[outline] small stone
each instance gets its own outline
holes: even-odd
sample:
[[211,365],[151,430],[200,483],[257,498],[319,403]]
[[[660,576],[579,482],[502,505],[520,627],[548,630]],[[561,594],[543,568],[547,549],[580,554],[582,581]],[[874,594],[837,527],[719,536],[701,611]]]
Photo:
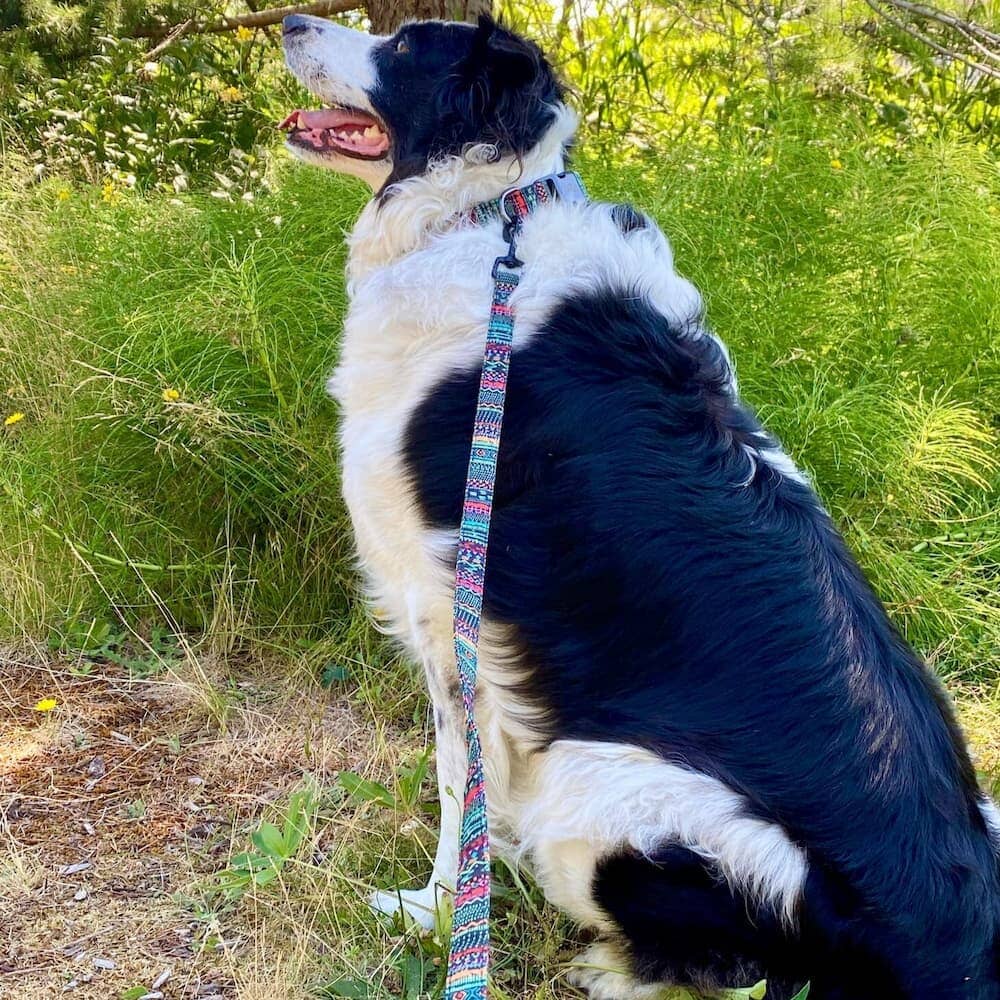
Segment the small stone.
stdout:
[[84,861],[68,865],[60,866],[58,870],[58,874],[63,875],[72,875],[89,870],[92,866],[90,862]]
[[93,825],[89,821],[85,820],[82,823],[84,831],[90,836],[95,836],[96,831]]
[[84,888],[79,888],[73,897],[74,901],[79,902],[83,901],[87,898],[88,894],[87,890]]
[[187,784],[195,786],[200,786],[204,784],[204,779],[199,776],[194,775],[187,778]]
[[110,959],[102,958],[94,958],[92,962],[93,966],[99,970],[108,971],[116,969],[117,967],[116,963]]
[[172,969],[168,967],[161,972],[151,984],[151,988],[153,991],[157,990],[166,983],[166,982],[170,977],[172,973]]
[[95,756],[90,762],[87,768],[87,774],[94,778],[100,778],[104,776],[106,772],[106,766],[103,756]]

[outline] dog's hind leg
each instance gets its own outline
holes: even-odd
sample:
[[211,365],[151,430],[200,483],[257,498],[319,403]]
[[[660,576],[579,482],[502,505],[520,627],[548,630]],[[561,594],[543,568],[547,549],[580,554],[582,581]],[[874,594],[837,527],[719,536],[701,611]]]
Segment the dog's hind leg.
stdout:
[[649,857],[628,850],[606,857],[599,863],[592,887],[597,904],[611,917],[626,942],[632,973],[639,982],[691,987],[707,993],[726,988],[751,986],[771,973],[788,983],[795,971],[788,968],[788,954],[794,950],[788,934],[770,905],[757,905],[733,890],[701,856],[686,848],[674,845],[664,847]]

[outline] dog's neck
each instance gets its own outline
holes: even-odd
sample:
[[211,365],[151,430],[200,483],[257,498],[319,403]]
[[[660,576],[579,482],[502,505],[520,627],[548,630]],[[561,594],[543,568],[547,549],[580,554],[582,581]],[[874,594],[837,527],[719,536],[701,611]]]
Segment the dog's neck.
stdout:
[[370,201],[363,210],[349,239],[348,287],[376,268],[384,266],[424,245],[433,237],[454,227],[456,219],[479,203],[498,197],[510,187],[527,185],[538,178],[563,169],[566,149],[572,138],[577,123],[575,113],[560,105],[552,125],[541,142],[519,160],[509,156],[489,163],[489,152],[495,152],[494,147],[474,146],[464,154],[436,161],[425,173],[394,184],[388,196]]

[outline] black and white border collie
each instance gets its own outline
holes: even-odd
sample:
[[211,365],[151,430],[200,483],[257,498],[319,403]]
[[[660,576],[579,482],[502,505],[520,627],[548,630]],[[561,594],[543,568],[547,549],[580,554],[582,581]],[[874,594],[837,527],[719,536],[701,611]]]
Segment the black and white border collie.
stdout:
[[[769,979],[771,996],[785,997],[809,980],[812,1000],[1000,998],[1000,825],[996,809],[979,790],[960,731],[940,687],[893,627],[809,483],[740,398],[727,352],[704,324],[697,290],[675,272],[669,242],[650,221],[622,230],[607,204],[546,203],[524,222],[516,253],[525,262],[514,298],[516,329],[487,579],[478,701],[495,850],[528,867],[550,901],[599,935],[567,977],[593,1000],[653,998],[669,983],[709,990]],[[500,224],[474,226],[469,208],[562,168],[576,123],[539,48],[494,24],[411,23],[391,37],[372,36],[311,17],[291,16],[283,22],[287,65],[325,107],[290,114],[288,146],[306,161],[362,177],[377,191],[350,236],[349,298],[340,362],[329,388],[342,407],[343,486],[371,599],[424,668],[434,707],[443,829],[429,885],[417,891],[375,893],[374,905],[431,924],[437,900],[455,881],[465,733],[451,636],[454,559],[494,260],[504,249]]]

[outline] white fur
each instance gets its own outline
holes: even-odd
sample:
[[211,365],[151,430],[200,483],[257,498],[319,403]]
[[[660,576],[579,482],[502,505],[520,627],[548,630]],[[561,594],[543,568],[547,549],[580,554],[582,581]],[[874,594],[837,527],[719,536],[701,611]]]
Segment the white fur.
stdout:
[[590,1000],[657,1000],[664,996],[664,987],[655,985],[644,985],[637,982],[628,971],[629,962],[619,949],[606,942],[598,942],[572,960],[566,980],[573,986],[587,993]]
[[793,923],[807,868],[805,853],[791,841],[780,827],[750,815],[745,800],[715,778],[669,762],[646,750],[631,745],[562,740],[540,755],[519,814],[521,850],[530,856],[552,844],[581,839],[591,846],[592,860],[627,847],[649,856],[666,843],[680,844],[698,853],[732,886],[755,901],[770,903],[789,924]]
[[999,852],[1000,850],[1000,810],[991,798],[985,797],[980,799],[979,807],[991,837]]
[[[342,407],[343,486],[369,596],[387,625],[423,666],[435,708],[443,832],[428,888],[402,895],[378,893],[372,903],[385,911],[401,907],[429,927],[439,889],[453,886],[457,863],[458,793],[464,785],[464,722],[455,684],[452,619],[454,532],[430,529],[423,523],[402,458],[402,436],[415,409],[437,383],[456,370],[473,370],[479,366],[491,298],[493,261],[505,248],[499,224],[477,228],[462,219],[469,207],[560,168],[576,120],[561,106],[544,140],[519,163],[476,146],[396,185],[389,198],[366,206],[350,239],[348,282],[350,304],[345,322],[340,363],[328,386]],[[548,898],[585,924],[609,930],[611,923],[591,892],[595,864],[607,853],[629,848],[649,853],[666,843],[684,844],[704,857],[729,883],[792,919],[806,870],[806,859],[779,827],[745,815],[744,800],[720,782],[632,746],[562,741],[539,753],[535,711],[508,691],[518,669],[506,629],[485,620],[481,640],[477,714],[484,753],[492,839],[496,850],[530,865]],[[702,301],[693,286],[675,272],[670,244],[653,225],[623,235],[606,205],[554,203],[542,206],[524,222],[516,251],[525,264],[511,302],[516,318],[513,376],[519,356],[562,297],[608,287],[634,290],[676,325],[699,336]],[[645,998],[654,994],[615,973],[599,970],[586,981],[593,998]],[[299,52],[297,66],[308,75],[311,63]]]

